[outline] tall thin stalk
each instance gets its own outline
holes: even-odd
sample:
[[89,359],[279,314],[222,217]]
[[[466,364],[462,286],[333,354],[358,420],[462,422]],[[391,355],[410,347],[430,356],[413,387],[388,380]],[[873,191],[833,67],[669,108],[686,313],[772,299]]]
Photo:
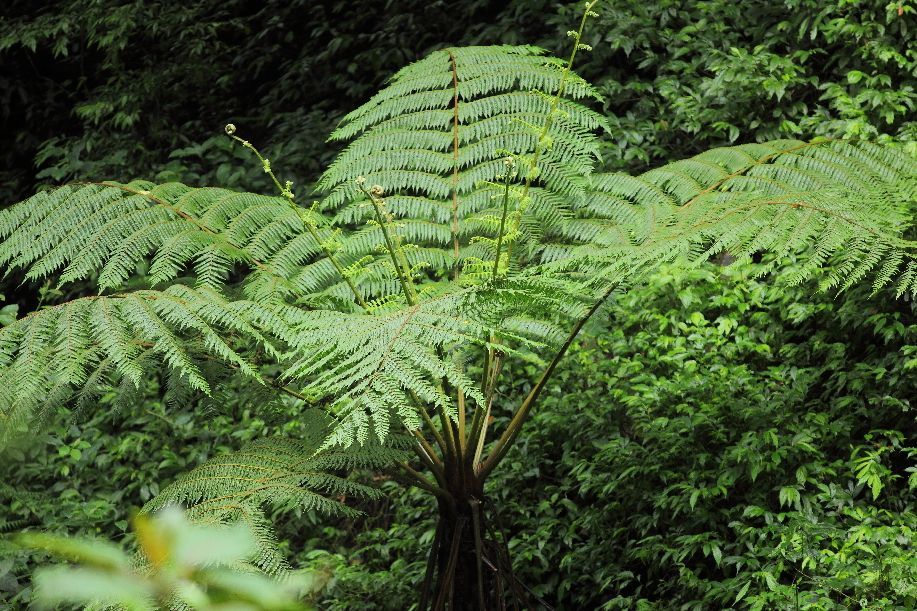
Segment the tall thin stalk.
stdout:
[[[538,173],[538,161],[548,146],[548,136],[565,90],[567,80],[572,70],[577,53],[581,49],[589,51],[590,47],[582,43],[582,37],[588,18],[598,16],[593,10],[599,0],[592,0],[586,3],[584,12],[578,30],[567,33],[574,38],[574,43],[569,57],[561,76],[556,93],[553,97],[540,132],[537,138],[534,151],[527,170],[522,195],[520,201],[525,203],[532,184]],[[521,220],[521,215],[515,219],[514,231],[518,231]]]
[[400,283],[408,305],[413,307],[417,302],[417,296],[411,279],[409,266],[400,244],[400,237],[390,235],[389,226],[394,220],[383,212],[384,200],[381,199],[382,187],[375,184],[369,191],[365,189],[362,182],[358,182],[358,187],[371,202],[376,214],[376,218],[381,230],[398,279]]
[[313,221],[302,207],[296,204],[294,194],[292,190],[293,183],[289,181],[282,185],[273,170],[269,159],[265,158],[253,144],[235,135],[236,127],[229,123],[225,129],[227,135],[254,153],[261,163],[265,172],[271,179],[281,195],[297,213],[310,235],[314,239],[352,293],[357,303],[364,311],[368,312],[370,308],[361,295],[352,280],[334,256],[330,248],[323,242]]

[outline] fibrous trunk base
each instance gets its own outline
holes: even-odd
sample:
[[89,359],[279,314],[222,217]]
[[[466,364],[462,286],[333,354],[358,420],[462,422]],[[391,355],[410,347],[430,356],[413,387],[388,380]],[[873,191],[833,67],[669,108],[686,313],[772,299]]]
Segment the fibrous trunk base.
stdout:
[[420,609],[439,611],[471,611],[545,608],[540,605],[533,605],[521,583],[514,577],[504,537],[500,536],[486,519],[482,501],[476,498],[456,502],[453,507],[441,502],[439,509],[439,521],[428,561],[427,572],[422,588]]

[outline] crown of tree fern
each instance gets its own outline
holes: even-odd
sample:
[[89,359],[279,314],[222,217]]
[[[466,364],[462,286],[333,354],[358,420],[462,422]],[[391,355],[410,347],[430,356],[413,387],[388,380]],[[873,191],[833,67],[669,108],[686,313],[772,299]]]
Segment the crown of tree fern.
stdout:
[[[904,238],[913,220],[915,161],[892,147],[865,142],[772,142],[713,150],[636,176],[590,173],[565,139],[583,139],[582,151],[592,150],[592,135],[557,134],[529,169],[496,147],[489,158],[500,162],[480,187],[455,190],[456,201],[440,200],[437,206],[457,206],[457,233],[446,214],[437,222],[388,217],[388,209],[410,218],[398,195],[376,197],[350,178],[359,171],[366,181],[393,181],[385,165],[370,172],[377,146],[389,146],[412,172],[430,172],[422,158],[386,136],[394,118],[427,121],[410,98],[426,91],[432,101],[437,65],[451,75],[461,60],[481,60],[453,92],[460,101],[532,81],[501,76],[501,66],[511,66],[518,76],[533,66],[531,79],[570,79],[569,91],[588,94],[589,88],[529,47],[440,51],[397,74],[389,88],[346,118],[337,135],[365,132],[339,156],[322,180],[332,190],[325,203],[356,198],[349,208],[375,209],[378,221],[349,218],[355,229],[337,229],[318,212],[295,207],[288,198],[146,183],[73,185],[42,193],[0,213],[0,260],[12,268],[25,268],[30,279],[56,274],[60,284],[93,277],[101,289],[122,292],[83,298],[35,312],[0,331],[0,392],[4,437],[22,430],[78,391],[84,401],[109,384],[139,384],[144,373],[163,366],[194,390],[211,391],[204,372],[215,363],[264,383],[259,366],[269,363],[282,365],[282,380],[329,401],[339,423],[329,441],[341,445],[387,435],[395,421],[412,431],[418,428],[427,406],[455,415],[448,387],[460,389],[474,402],[483,402],[480,385],[463,374],[462,355],[471,346],[536,349],[558,339],[557,313],[582,310],[590,284],[598,295],[657,261],[685,258],[702,261],[721,251],[744,257],[766,249],[802,257],[805,263],[790,280],[799,281],[831,262],[826,286],[846,286],[875,269],[875,286],[897,281],[899,292],[914,292],[917,282],[912,243]],[[548,262],[507,277],[494,251],[475,267],[466,260],[462,279],[450,282],[413,265],[415,253],[439,252],[437,268],[453,268],[447,246],[415,247],[411,242],[459,237],[460,248],[510,246],[506,207],[511,189],[531,192],[539,188],[567,206],[560,232],[542,224],[540,250]],[[503,181],[503,232],[488,236],[473,202],[480,192],[489,204]],[[139,262],[150,261],[147,284],[176,281],[188,268],[195,286],[176,284],[164,290],[128,290]],[[577,181],[575,190],[556,186],[539,169],[554,156]],[[509,91],[480,99],[520,96],[535,106],[525,112],[550,114],[551,102],[541,94]],[[409,197],[433,207],[433,192],[415,184]],[[237,286],[227,286],[230,271],[241,267],[248,272]],[[439,228],[428,235],[410,232],[411,222]],[[459,163],[445,170],[460,178],[466,166]],[[476,124],[452,123],[458,134]],[[477,241],[460,238],[469,226]],[[522,195],[514,201],[517,211],[526,204]],[[257,345],[259,362],[250,358]]]
[[485,285],[473,286],[427,298],[414,305],[376,313],[343,314],[321,310],[303,314],[309,322],[298,327],[301,334],[284,377],[293,380],[310,380],[312,389],[320,389],[322,395],[334,397],[332,407],[339,420],[326,444],[349,445],[354,439],[364,443],[371,433],[384,441],[395,421],[398,429],[418,430],[425,415],[421,410],[441,410],[454,419],[456,407],[445,386],[461,389],[472,402],[485,403],[479,385],[462,371],[462,360],[470,350],[501,342],[501,349],[523,356],[532,356],[532,351],[563,339],[560,330],[552,323],[559,318],[574,319],[585,311],[578,287],[573,282],[545,275],[507,279]]

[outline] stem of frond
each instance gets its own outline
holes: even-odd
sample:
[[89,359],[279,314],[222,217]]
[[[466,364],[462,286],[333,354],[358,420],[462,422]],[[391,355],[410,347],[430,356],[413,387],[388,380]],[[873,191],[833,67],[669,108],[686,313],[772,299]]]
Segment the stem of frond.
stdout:
[[416,407],[425,423],[431,430],[431,434],[433,435],[434,439],[444,453],[448,452],[448,447],[445,440],[438,430],[435,424],[422,404],[418,403]]
[[[467,449],[464,459],[469,465],[473,460],[469,461],[476,453],[481,444],[480,436],[486,434],[486,417],[490,410],[490,405],[499,369],[499,360],[492,347],[488,346],[484,356],[483,376],[482,385],[488,405],[476,405],[471,422],[470,435],[466,438],[462,430],[462,446]],[[512,176],[512,158],[506,158],[506,172],[504,176],[504,188],[501,220],[497,236],[495,260],[492,272],[492,282],[498,277],[502,246],[509,206],[509,192]],[[496,338],[491,334],[489,344],[496,344]]]
[[458,426],[458,439],[460,446],[460,450],[465,451],[466,445],[466,403],[464,393],[460,387],[456,392],[457,398]]
[[455,457],[460,456],[460,452],[457,446],[458,445],[451,424],[451,422],[443,409],[436,409],[441,422],[447,450],[447,455]]
[[406,463],[402,462],[397,465],[408,474],[407,483],[427,491],[448,502],[452,502],[450,495],[443,489],[431,482],[419,472],[412,468]]
[[481,478],[486,478],[505,456],[517,437],[523,425],[558,364],[564,356],[586,323],[615,290],[613,285],[597,300],[584,317],[579,320],[571,331],[564,343],[552,359],[536,384],[526,397],[520,407],[513,416],[505,431],[497,441],[489,456],[482,465],[479,473]]
[[321,240],[316,227],[301,208],[297,207],[300,217],[313,239],[319,244],[329,261],[330,261],[340,277],[344,280],[354,296],[356,301],[365,312],[369,312],[370,308],[361,295],[352,280],[340,264],[333,255],[331,251],[322,244]]

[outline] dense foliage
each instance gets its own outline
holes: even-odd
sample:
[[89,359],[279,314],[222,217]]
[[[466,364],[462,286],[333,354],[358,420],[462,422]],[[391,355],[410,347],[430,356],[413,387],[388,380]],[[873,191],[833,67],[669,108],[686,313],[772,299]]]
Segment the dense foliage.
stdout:
[[[218,132],[226,122],[245,123],[257,141],[271,140],[270,157],[282,157],[288,170],[301,182],[315,179],[333,152],[322,144],[331,122],[367,98],[395,70],[433,49],[454,45],[532,42],[557,53],[566,47],[564,34],[576,19],[576,3],[523,0],[420,1],[294,2],[198,1],[168,9],[146,2],[12,0],[4,5],[0,27],[2,151],[0,200],[31,194],[34,183],[103,176],[124,181],[137,176],[252,189],[268,187],[258,170],[242,163]],[[595,50],[579,70],[605,96],[605,113],[614,125],[605,152],[610,169],[632,169],[694,154],[713,145],[782,137],[888,134],[913,141],[917,59],[908,44],[916,24],[913,0],[752,0],[738,3],[727,0],[618,0],[606,3],[586,40]]]
[[[133,508],[185,501],[202,520],[246,519],[257,533],[257,565],[274,572],[305,564],[329,608],[406,608],[415,603],[427,563],[416,543],[437,545],[428,499],[396,486],[391,471],[346,473],[403,460],[408,443],[391,431],[438,431],[423,410],[453,420],[469,405],[470,429],[508,431],[482,455],[483,434],[471,473],[487,480],[487,559],[503,569],[504,542],[527,599],[565,608],[912,608],[917,598],[913,385],[915,266],[908,237],[913,233],[915,64],[909,44],[916,9],[910,2],[609,2],[581,43],[589,53],[577,69],[594,87],[531,46],[456,48],[450,44],[536,42],[558,51],[579,7],[563,4],[466,2],[466,21],[442,18],[446,3],[359,4],[197,2],[162,13],[147,3],[11,3],[0,25],[0,55],[9,65],[0,196],[15,202],[43,183],[79,179],[155,180],[73,186],[41,193],[0,215],[0,263],[11,266],[0,339],[0,443],[39,423],[52,428],[37,443],[19,440],[3,454],[0,529],[77,530],[131,543],[127,518]],[[546,385],[541,362],[595,298],[660,261],[755,258],[762,249],[780,253],[768,265],[663,269],[629,292],[617,291]],[[270,161],[251,164],[247,141],[212,135],[229,120],[269,145],[273,165],[326,195],[312,210],[294,204],[310,190],[277,182]],[[0,599],[22,606],[33,596],[26,577],[34,560],[0,542]],[[802,142],[818,134],[912,141],[897,149],[861,143]],[[541,401],[515,446],[518,397]],[[377,91],[367,104],[344,116],[332,138],[349,142],[338,157],[322,140],[335,120]],[[170,180],[268,192],[274,181],[282,197],[190,188]],[[714,151],[638,174],[648,167],[735,141],[759,143]],[[420,487],[456,495],[434,466]],[[817,294],[813,275],[826,287],[856,287],[839,298]],[[300,406],[333,410],[336,425]],[[77,418],[59,406],[75,390]],[[869,273],[879,297],[855,285]]]

